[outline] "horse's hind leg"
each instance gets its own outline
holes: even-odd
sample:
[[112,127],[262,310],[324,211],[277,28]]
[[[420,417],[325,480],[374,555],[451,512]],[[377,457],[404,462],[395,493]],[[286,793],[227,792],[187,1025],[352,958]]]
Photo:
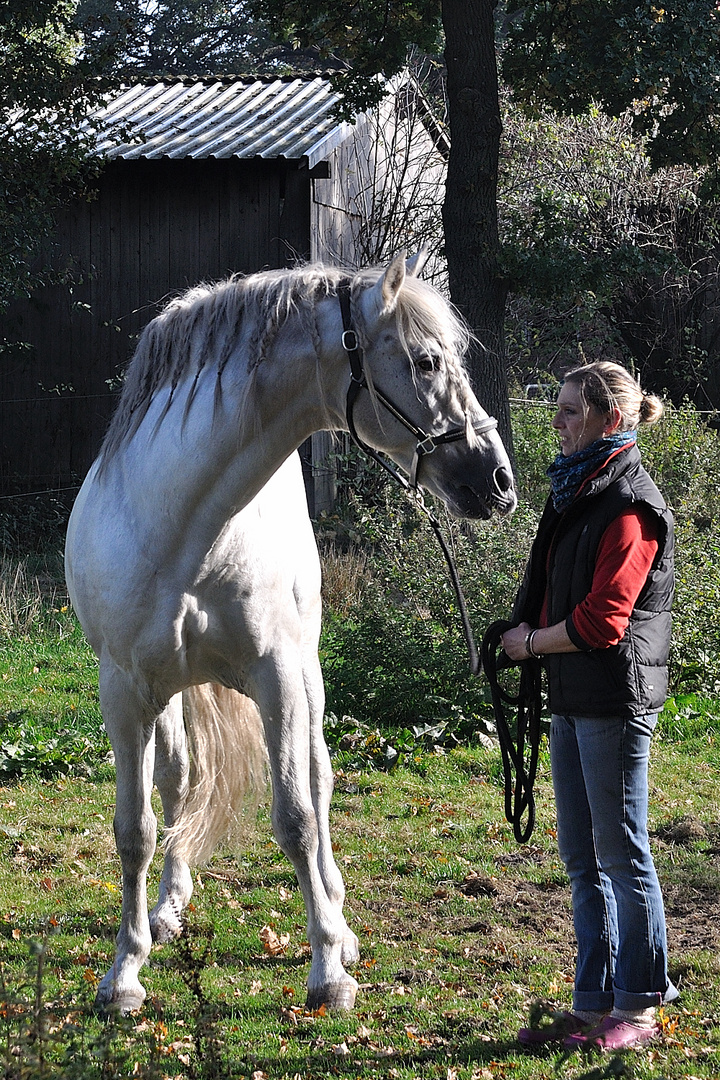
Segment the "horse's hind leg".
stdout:
[[[154,780],[162,799],[164,822],[167,829],[175,824],[184,804],[188,789],[189,763],[182,708],[182,695],[177,694],[157,719]],[[192,876],[188,864],[175,854],[175,845],[169,842],[166,846],[158,903],[150,913],[149,919],[153,942],[165,943],[178,936],[182,930],[181,914],[189,901],[193,890]]]
[[154,718],[130,678],[104,658],[100,666],[100,699],[105,726],[114,751],[116,770],[116,807],[114,821],[115,840],[122,867],[122,917],[117,939],[116,957],[112,967],[99,984],[95,1007],[127,1013],[140,1008],[145,998],[145,991],[138,979],[138,974],[150,951],[152,942],[147,907],[146,875],[156,847],[157,823],[151,805],[154,746]]

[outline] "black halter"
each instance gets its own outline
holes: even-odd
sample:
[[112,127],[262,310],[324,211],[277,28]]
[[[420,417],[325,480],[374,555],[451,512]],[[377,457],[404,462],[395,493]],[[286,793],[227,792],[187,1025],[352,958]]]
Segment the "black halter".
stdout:
[[[353,409],[361,389],[369,389],[357,336],[352,326],[350,304],[350,282],[344,281],[337,287],[343,323],[342,345],[348,355],[351,373],[346,403],[346,419],[351,436],[357,446],[374,459],[409,492],[426,515],[444,554],[458,604],[469,655],[471,673],[478,676],[484,668],[489,680],[503,762],[505,789],[505,813],[519,843],[526,843],[532,834],[535,818],[533,788],[537,767],[540,737],[541,688],[539,662],[534,659],[522,662],[518,695],[514,698],[499,686],[497,654],[502,633],[512,624],[497,622],[487,629],[482,645],[482,658],[478,653],[456,567],[438,521],[424,503],[418,484],[418,472],[421,459],[441,445],[465,438],[465,427],[454,427],[434,436],[423,431],[377,388],[372,388],[378,400],[417,440],[409,481],[389,462],[359,437],[353,419]],[[504,709],[505,703],[518,707],[515,721],[517,744],[513,739]],[[473,427],[477,435],[497,428],[496,418],[489,417]],[[522,818],[527,811],[527,820],[523,826]]]
[[[408,481],[382,458],[377,452],[360,438],[354,425],[354,406],[361,389],[369,389],[364,369],[363,359],[356,332],[352,325],[350,301],[351,285],[346,281],[337,286],[343,325],[342,344],[348,356],[351,372],[351,377],[346,400],[346,418],[352,439],[365,452],[375,459],[403,485],[414,491],[418,490],[418,475],[421,459],[432,452],[439,446],[466,438],[465,426],[457,426],[435,435],[429,434],[419,427],[377,387],[373,387],[373,392],[383,407],[411,433],[417,441]],[[475,433],[479,435],[497,428],[497,420],[490,416],[473,426]]]
[[[346,418],[350,435],[357,446],[378,463],[412,496],[429,521],[444,555],[456,597],[469,654],[470,670],[473,675],[480,675],[481,664],[458,574],[450,551],[442,533],[440,523],[425,504],[418,483],[418,471],[422,457],[433,452],[437,446],[466,438],[465,427],[454,427],[436,435],[427,434],[375,386],[373,392],[384,408],[408,430],[417,440],[415,451],[408,479],[391,463],[359,437],[354,424],[353,413],[355,403],[361,389],[369,389],[365,374],[362,356],[356,332],[352,326],[350,303],[350,282],[346,281],[337,286],[343,324],[342,345],[348,356],[351,372],[351,377],[346,400]],[[477,435],[497,428],[496,418],[488,417],[473,427]]]

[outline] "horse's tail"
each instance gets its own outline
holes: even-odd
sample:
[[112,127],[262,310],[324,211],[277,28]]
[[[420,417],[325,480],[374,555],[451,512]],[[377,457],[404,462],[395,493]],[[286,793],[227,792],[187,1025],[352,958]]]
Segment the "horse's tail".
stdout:
[[192,865],[209,859],[217,843],[230,832],[241,812],[255,812],[267,785],[268,775],[267,749],[260,714],[254,702],[242,694],[215,684],[192,686],[183,692],[183,705],[190,756],[190,776],[188,793],[179,816],[166,833],[166,843],[176,855]]

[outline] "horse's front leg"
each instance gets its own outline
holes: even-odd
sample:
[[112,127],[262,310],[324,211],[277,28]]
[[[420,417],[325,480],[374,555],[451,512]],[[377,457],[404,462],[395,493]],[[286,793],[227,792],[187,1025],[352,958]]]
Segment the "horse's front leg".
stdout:
[[150,951],[152,942],[147,907],[147,871],[156,848],[157,824],[151,805],[155,720],[131,679],[109,661],[102,660],[100,667],[100,700],[105,726],[115,755],[116,775],[116,805],[114,821],[115,838],[122,869],[122,917],[117,939],[116,957],[112,967],[99,984],[96,997],[96,1008],[127,1013],[142,1007],[146,993],[137,976]]
[[[189,762],[186,735],[183,720],[182,695],[177,694],[157,719],[154,779],[162,800],[165,827],[170,828],[176,821],[187,797],[189,774]],[[175,844],[167,841],[158,902],[149,915],[150,925],[153,941],[161,944],[169,942],[182,932],[181,916],[191,897],[193,889],[192,876],[187,862],[176,855]]]
[[[320,842],[321,830],[311,788],[310,713],[301,664],[294,670],[289,669],[286,658],[279,665],[266,656],[258,667],[257,698],[265,727],[273,781],[272,825],[279,845],[293,865],[304,898],[307,914],[307,932],[312,951],[312,960],[308,983],[307,1007],[315,1010],[322,1005],[337,1009],[352,1009],[359,984],[343,968],[343,955],[348,929],[342,913],[336,878],[331,874],[333,896],[329,895],[320,867]],[[327,870],[327,858],[323,856],[323,862]]]
[[[310,714],[310,775],[311,791],[318,829],[318,866],[329,899],[342,914],[345,897],[345,886],[333,854],[329,823],[329,810],[334,784],[332,765],[323,732],[324,704],[325,700],[322,674],[316,650],[307,659],[305,665],[305,682]],[[359,940],[341,915],[345,928],[341,956],[343,965],[356,963],[359,958]]]

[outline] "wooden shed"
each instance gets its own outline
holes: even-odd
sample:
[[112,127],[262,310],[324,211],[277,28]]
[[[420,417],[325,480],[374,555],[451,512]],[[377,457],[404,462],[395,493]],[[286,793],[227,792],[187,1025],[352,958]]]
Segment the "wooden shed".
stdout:
[[[400,80],[376,115],[359,117],[354,125],[337,121],[332,113],[337,99],[326,79],[270,79],[234,78],[158,81],[123,88],[114,95],[101,115],[105,133],[97,145],[105,163],[93,199],[77,203],[59,220],[52,258],[58,283],[38,289],[30,299],[16,303],[0,322],[0,336],[6,343],[0,374],[0,489],[6,493],[77,484],[98,451],[125,367],[139,332],[168,297],[199,281],[216,280],[232,273],[287,266],[309,258],[355,267],[375,260],[392,241],[378,224],[401,144],[425,155],[414,184],[438,186],[444,166],[444,140],[411,80]],[[321,475],[317,483],[317,509],[324,501]],[[429,206],[439,216],[436,193]]]

